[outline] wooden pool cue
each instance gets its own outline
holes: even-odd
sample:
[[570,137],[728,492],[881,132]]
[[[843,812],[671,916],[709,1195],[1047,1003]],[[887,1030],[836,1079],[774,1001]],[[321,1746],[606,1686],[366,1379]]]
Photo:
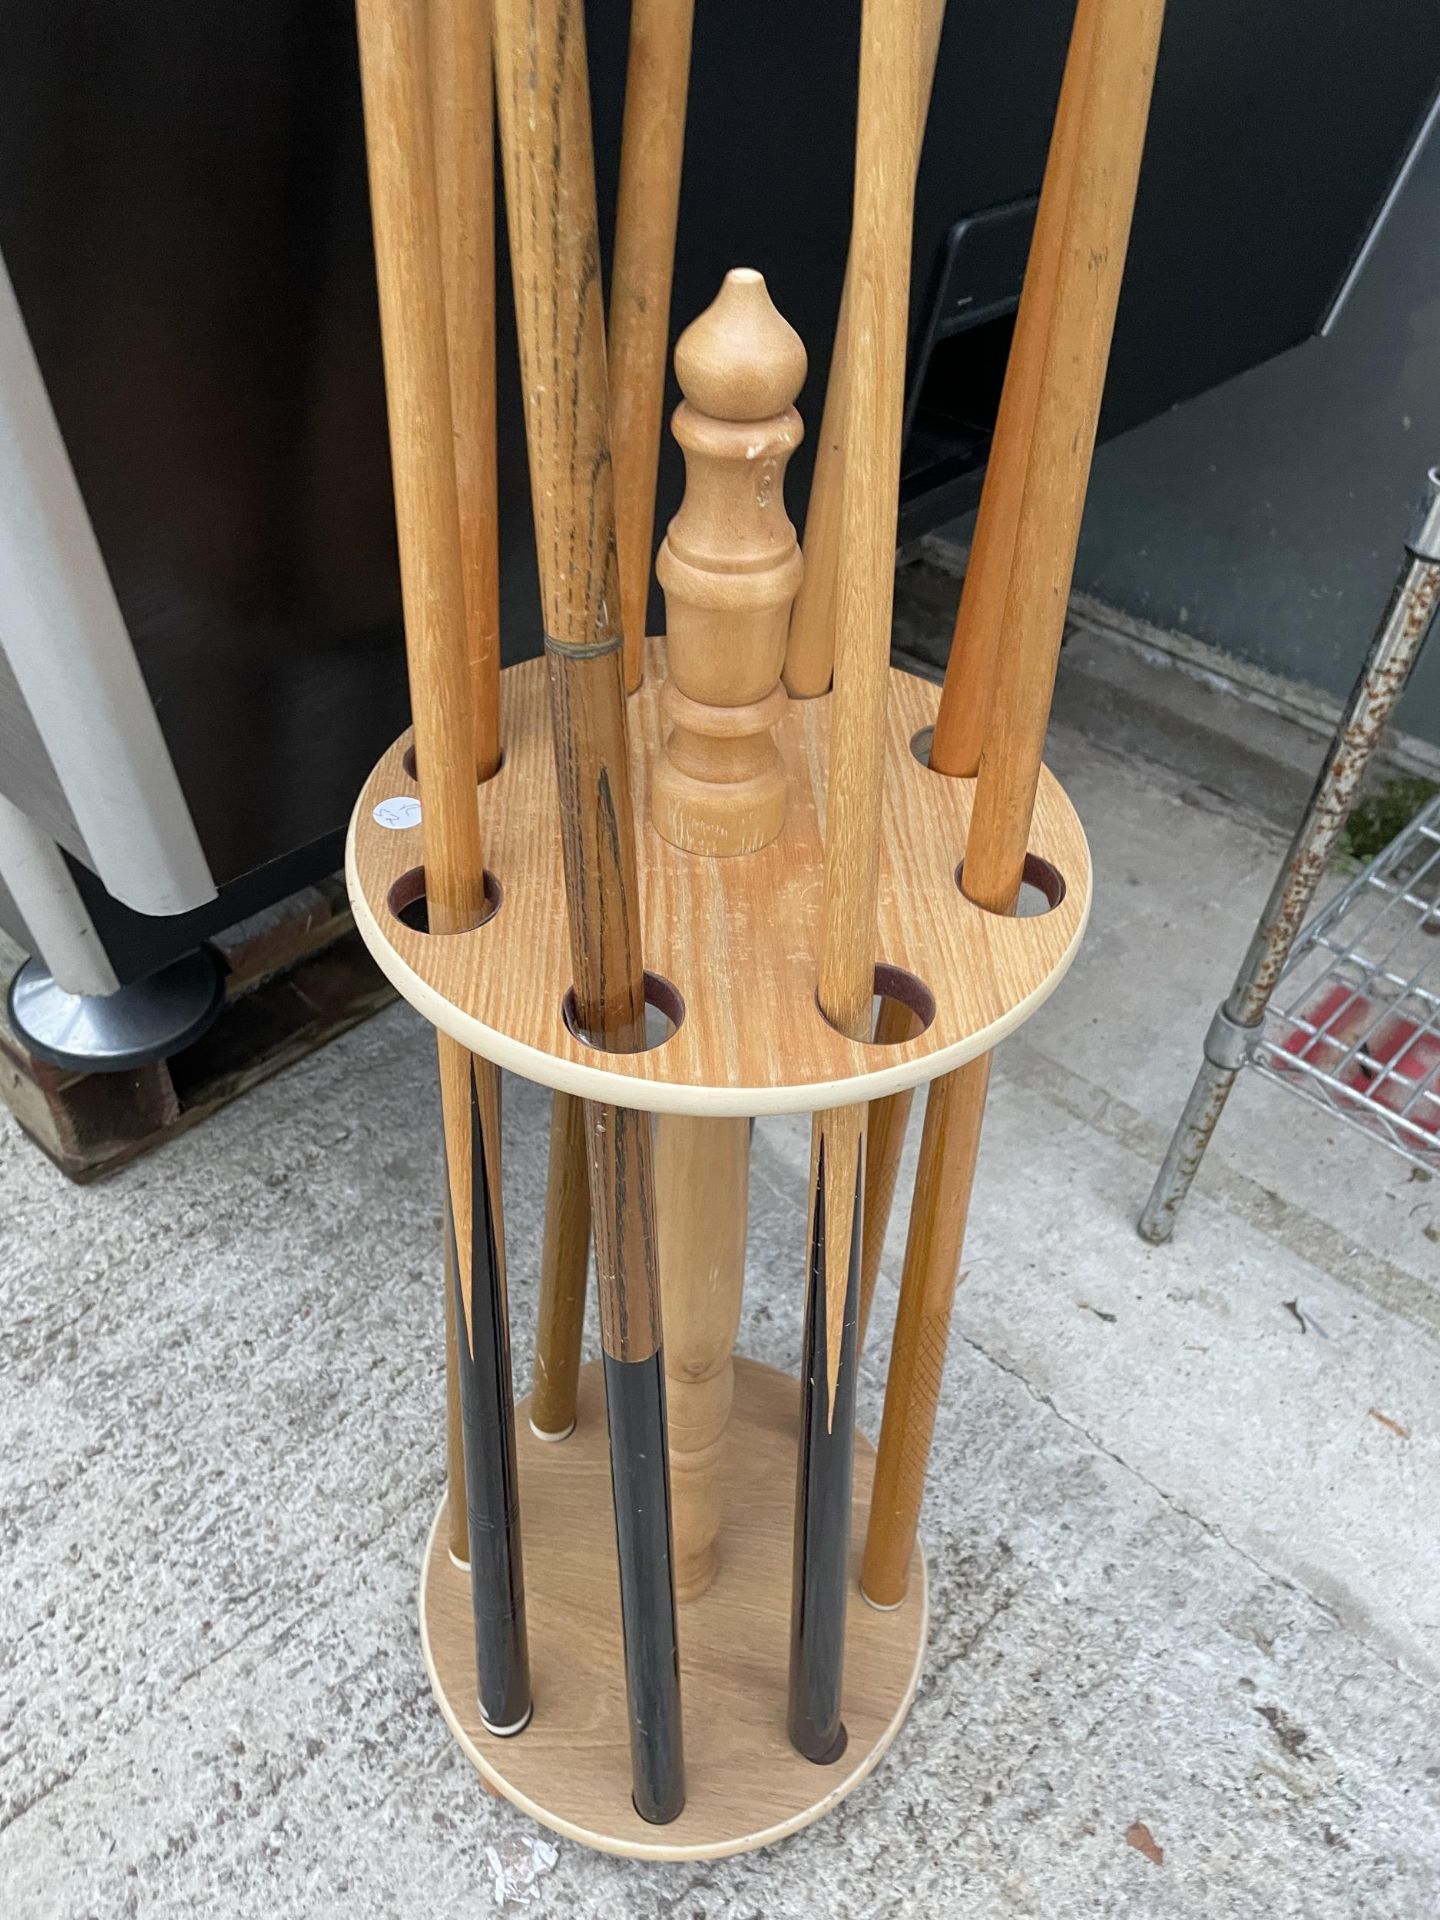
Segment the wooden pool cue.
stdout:
[[500,762],[499,533],[496,421],[494,132],[490,0],[430,0],[429,53],[438,193],[438,210],[462,568],[474,704],[477,778],[488,781]]
[[529,1424],[538,1439],[561,1442],[574,1432],[585,1313],[590,1220],[584,1103],[572,1095],[554,1092],[551,1101],[546,1201],[536,1334],[535,1375],[530,1404]]
[[[818,1000],[830,1023],[856,1040],[871,1035],[884,753],[913,218],[917,0],[864,0],[849,282],[844,480],[838,556],[837,625]],[[858,1104],[815,1115],[792,1598],[788,1732],[798,1752],[821,1765],[838,1757],[846,1740],[841,1714],[850,1549],[856,1353],[866,1108]]]
[[449,1172],[442,1159],[443,1188],[442,1215],[446,1429],[446,1525],[448,1550],[454,1565],[465,1570],[470,1566],[466,1482],[464,1459],[464,1431],[457,1326],[457,1298],[459,1290],[456,1238],[452,1216]]
[[1093,41],[1095,0],[1078,0],[995,427],[946,670],[945,687],[930,750],[930,766],[943,774],[972,777],[979,765],[1009,582],[1038,392],[1045,355],[1068,202],[1077,164],[1080,117]]
[[[656,571],[665,594],[668,677],[660,698],[668,732],[650,776],[651,818],[662,839],[699,858],[740,858],[776,840],[785,823],[786,773],[772,730],[788,703],[780,681],[789,611],[802,565],[783,492],[786,467],[804,432],[794,403],[807,371],[804,344],[776,310],[758,271],[729,271],[715,301],[680,335],[674,365],[684,399],[671,425],[686,462],[686,490],[660,548]],[[719,1568],[723,1450],[733,1395],[733,1351],[742,1307],[748,1201],[749,1121],[668,1112],[658,1117],[654,1143],[666,1344],[677,1595],[685,1603],[707,1590]]]
[[[626,690],[633,693],[643,681],[657,461],[664,396],[670,306],[694,0],[632,0],[615,238],[612,261],[608,351],[611,449]],[[586,1290],[588,1211],[582,1120],[561,1107],[559,1094],[552,1115],[550,1168],[543,1248],[532,1428],[543,1439],[564,1439],[573,1431]],[[557,1147],[577,1155],[569,1164],[555,1164]]]
[[[1080,0],[1074,23],[991,452],[947,668],[946,684],[929,755],[931,767],[948,774],[973,775],[977,768],[1010,565],[1058,262],[1059,243],[1075,162],[1079,109],[1092,35],[1093,0]],[[872,1104],[867,1152],[867,1181],[859,1342],[863,1351],[913,1094],[910,1089]],[[881,1043],[905,1040],[913,1029],[913,1017],[898,1002],[883,1003],[875,1037]]]
[[[866,1132],[865,1176],[856,1353],[864,1352],[914,1092],[913,1088],[869,1102]],[[920,1023],[912,1009],[900,1001],[883,998],[876,1018],[874,1037],[876,1045],[896,1045],[912,1037]]]
[[[454,458],[424,0],[358,0],[357,16],[407,649],[421,799],[428,925],[437,934],[473,926],[485,913],[485,885],[475,801],[475,734]],[[465,1446],[469,1547],[480,1715],[488,1728],[503,1735],[520,1731],[531,1712],[498,1172],[498,1079],[493,1069],[442,1037],[439,1052],[456,1300],[457,1355]]]
[[[993,913],[1013,913],[1020,889],[1148,114],[1164,0],[1095,0],[1091,44],[1079,116],[1073,179],[1060,238],[1044,362],[1038,386],[987,727],[961,881],[967,897]],[[903,1601],[918,1523],[989,1075],[988,1054],[935,1082],[929,1092],[887,1389],[861,1584],[870,1603],[887,1608]]]
[[671,291],[683,153],[694,0],[632,0],[609,312],[609,374],[610,428],[626,689],[631,693],[641,685],[644,668],[657,469],[666,376]]
[[[792,611],[784,673],[786,689],[795,698],[819,697],[829,690],[834,667],[837,574],[849,362],[848,338],[849,270],[848,265],[829,369],[804,531],[805,574]],[[910,130],[913,169],[918,170],[944,18],[945,0],[917,0],[913,7],[916,25],[913,114]]]
[[[448,185],[437,194],[461,557],[473,702],[477,779],[486,781],[498,768],[500,753],[499,559],[495,410],[493,94],[488,0],[430,0],[428,38],[436,180]],[[462,1418],[453,1290],[454,1230],[447,1213],[444,1238],[446,1267],[447,1527],[451,1558],[464,1567],[469,1561]]]
[[[578,1031],[597,1047],[623,1052],[645,1046],[645,1003],[621,653],[593,157],[583,9],[579,0],[497,0],[496,69],[512,267],[550,691]],[[645,1820],[665,1823],[684,1808],[684,1780],[650,1118],[634,1109],[586,1105],[587,1146],[611,1454],[635,1807]]]
[[[815,697],[828,691],[833,673],[836,572],[843,459],[842,430],[848,359],[847,295],[843,295],[827,385],[805,528],[805,573],[792,614],[784,674],[791,697]],[[863,1351],[914,1091],[907,1090],[871,1104],[867,1129],[857,1350]],[[913,139],[914,167],[918,169],[944,17],[945,0],[921,0],[918,13]],[[910,1037],[916,1025],[912,1011],[897,1001],[883,1000],[873,1034],[877,1045],[895,1044]]]

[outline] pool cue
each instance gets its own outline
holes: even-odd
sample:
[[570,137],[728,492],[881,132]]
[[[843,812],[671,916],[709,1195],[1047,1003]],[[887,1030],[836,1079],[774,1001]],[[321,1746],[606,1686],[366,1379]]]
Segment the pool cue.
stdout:
[[[885,735],[913,217],[916,36],[919,0],[863,0],[853,219],[849,264],[844,480],[837,561],[837,626],[818,995],[821,1011],[836,1028],[858,1040],[871,1036]],[[850,1552],[856,1353],[866,1108],[863,1104],[816,1113],[812,1135],[812,1183],[793,1566],[788,1728],[791,1743],[807,1758],[823,1765],[839,1757],[846,1739],[841,1713]]]
[[590,1222],[584,1103],[572,1095],[554,1092],[551,1101],[546,1202],[536,1335],[535,1375],[529,1417],[532,1433],[546,1441],[563,1441],[574,1431],[585,1311]]
[[[499,764],[499,603],[495,391],[493,112],[489,8],[485,0],[430,0],[429,59],[436,178],[451,185],[437,197],[463,583],[475,723],[476,777],[488,780]],[[451,1558],[460,1566],[469,1562],[459,1361],[455,1345],[454,1246],[447,1178],[444,1240],[446,1271],[447,1530]]]
[[[847,363],[847,298],[843,295],[826,392],[805,529],[805,572],[792,616],[784,678],[792,697],[814,697],[827,691],[832,677],[840,486],[843,469],[841,438]],[[909,1089],[872,1103],[867,1122],[857,1353],[864,1348],[913,1096]],[[921,0],[919,11],[914,129],[914,165],[918,169],[943,23],[945,0]],[[881,1002],[874,1038],[878,1045],[895,1044],[910,1037],[916,1023],[911,1009],[888,999]]]
[[[1061,230],[1043,365],[1038,387],[987,726],[961,880],[966,896],[993,913],[1013,913],[1020,888],[1147,121],[1164,0],[1095,0],[1090,52],[1080,108],[1074,176]],[[862,1592],[877,1607],[903,1601],[919,1518],[989,1074],[987,1054],[934,1083],[928,1096],[862,1573]]]
[[610,432],[626,691],[636,691],[643,679],[658,459],[666,378],[671,291],[684,139],[694,0],[632,0],[609,312],[609,384]]
[[466,1482],[464,1459],[464,1431],[457,1332],[457,1301],[458,1287],[456,1238],[452,1221],[449,1173],[442,1160],[443,1190],[442,1216],[446,1430],[446,1526],[448,1551],[454,1565],[465,1570],[470,1566]]
[[[596,1046],[623,1052],[645,1045],[645,1007],[608,446],[607,396],[584,16],[580,0],[498,0],[495,11],[497,90],[559,797],[564,876],[569,912],[577,1028]],[[586,1104],[587,1146],[610,1441],[635,1807],[652,1823],[675,1819],[685,1802],[650,1119],[639,1110]]]
[[[421,797],[428,925],[436,933],[461,930],[484,916],[485,891],[475,794],[475,735],[452,430],[424,0],[356,0],[406,639]],[[495,1733],[519,1732],[531,1711],[498,1176],[498,1077],[493,1069],[442,1037],[439,1052],[456,1298],[457,1355],[463,1420],[478,1697],[481,1719]]]
[[[609,312],[609,407],[626,692],[635,692],[643,679],[657,465],[667,364],[668,329],[694,0],[633,0]],[[557,1094],[552,1131],[531,1426],[540,1438],[563,1439],[573,1430],[585,1302],[588,1216],[582,1116],[562,1112]],[[558,1145],[575,1155],[571,1164],[555,1164]]]
[[[1080,0],[1074,22],[980,508],[947,665],[947,684],[929,754],[930,765],[943,773],[973,775],[976,770],[1014,543],[1015,526],[1054,285],[1059,240],[1075,159],[1078,113],[1090,43],[1093,0]],[[868,1150],[859,1345],[863,1351],[913,1094],[909,1089],[872,1104]],[[885,1002],[875,1036],[879,1043],[908,1039],[914,1020],[899,1003]]]
[[[857,1354],[864,1351],[914,1091],[909,1089],[868,1103],[857,1338]],[[877,1045],[897,1045],[913,1036],[919,1023],[912,1009],[899,1001],[883,998],[876,1018],[874,1038]]]
[[[833,345],[804,528],[804,574],[792,612],[783,678],[788,692],[795,698],[817,697],[828,691],[832,679],[835,643],[836,591],[849,359],[848,343],[849,263]],[[920,0],[913,7],[916,18],[912,143],[914,168],[918,171],[945,10],[945,0]]]
[[1095,0],[1078,0],[997,417],[946,670],[945,687],[930,750],[930,767],[946,775],[973,776],[978,769],[1013,558],[1018,520],[1070,191],[1077,165],[1079,122],[1093,40]]
[[445,183],[438,204],[457,498],[470,665],[474,691],[477,778],[488,781],[500,762],[499,540],[496,423],[494,125],[489,0],[430,0],[429,50],[437,181]]

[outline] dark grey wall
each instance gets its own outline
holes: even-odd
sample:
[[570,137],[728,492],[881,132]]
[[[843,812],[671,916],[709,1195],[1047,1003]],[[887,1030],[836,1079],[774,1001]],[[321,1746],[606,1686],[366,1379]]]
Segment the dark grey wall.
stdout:
[[[1097,456],[1076,575],[1076,585],[1161,626],[1180,630],[1274,671],[1343,694],[1348,690],[1390,587],[1410,509],[1429,466],[1440,461],[1440,135],[1431,135],[1333,331],[1106,445]],[[1422,660],[1397,720],[1402,728],[1440,745],[1440,641],[1437,637]]]

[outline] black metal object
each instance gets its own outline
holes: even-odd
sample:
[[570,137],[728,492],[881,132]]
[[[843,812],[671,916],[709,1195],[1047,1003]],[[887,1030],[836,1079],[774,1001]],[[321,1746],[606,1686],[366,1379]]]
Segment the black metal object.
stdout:
[[74,994],[59,986],[40,958],[31,958],[15,973],[6,1006],[11,1028],[34,1057],[65,1070],[84,1073],[124,1073],[169,1057],[202,1036],[217,1018],[225,999],[225,972],[213,950],[204,946],[105,996]]
[[464,1452],[472,1603],[480,1716],[488,1731],[505,1737],[521,1732],[532,1713],[507,1304],[501,1276],[479,1098],[472,1065],[469,1074],[472,1195],[470,1312],[467,1317],[461,1264],[448,1195],[454,1190],[447,1178],[446,1228],[450,1235],[455,1294],[455,1322]]
[[929,523],[943,514],[962,511],[976,501],[988,457],[1038,201],[1031,196],[957,220],[944,241],[929,298],[914,331],[909,365],[900,497],[902,523],[918,510]]
[[685,1786],[678,1643],[671,1549],[671,1519],[663,1355],[659,1347],[646,1359],[627,1361],[603,1354],[629,1712],[634,1806],[641,1817],[658,1825],[674,1820],[684,1807]]
[[835,1400],[830,1404],[826,1301],[827,1267],[824,1142],[818,1153],[807,1280],[792,1579],[788,1731],[793,1746],[817,1765],[835,1762],[845,1751],[846,1733],[841,1716],[846,1615],[850,1588],[851,1527],[859,1285],[863,1214],[863,1153],[859,1155]]

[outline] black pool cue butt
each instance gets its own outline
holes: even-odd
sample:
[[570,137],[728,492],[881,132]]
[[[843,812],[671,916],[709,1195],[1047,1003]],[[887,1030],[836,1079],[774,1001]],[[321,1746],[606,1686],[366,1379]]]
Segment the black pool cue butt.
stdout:
[[863,1186],[863,1153],[858,1161],[834,1416],[829,1415],[826,1295],[826,1247],[824,1142],[818,1155],[807,1289],[792,1586],[788,1734],[800,1755],[823,1766],[842,1756],[848,1739],[841,1717],[845,1629],[848,1604]]
[[479,1103],[472,1070],[470,1080],[472,1177],[472,1238],[471,1331],[467,1340],[460,1262],[451,1227],[470,1558],[470,1571],[479,1712],[486,1730],[500,1737],[520,1733],[532,1714],[509,1337]]
[[[685,1795],[678,1642],[671,1553],[671,1531],[663,1357],[658,1347],[647,1359],[619,1361],[607,1352],[603,1355],[621,1593],[621,1613],[630,1713],[634,1805],[639,1816],[654,1824],[667,1824],[683,1810]],[[653,1468],[657,1459],[667,1464],[658,1481]]]

